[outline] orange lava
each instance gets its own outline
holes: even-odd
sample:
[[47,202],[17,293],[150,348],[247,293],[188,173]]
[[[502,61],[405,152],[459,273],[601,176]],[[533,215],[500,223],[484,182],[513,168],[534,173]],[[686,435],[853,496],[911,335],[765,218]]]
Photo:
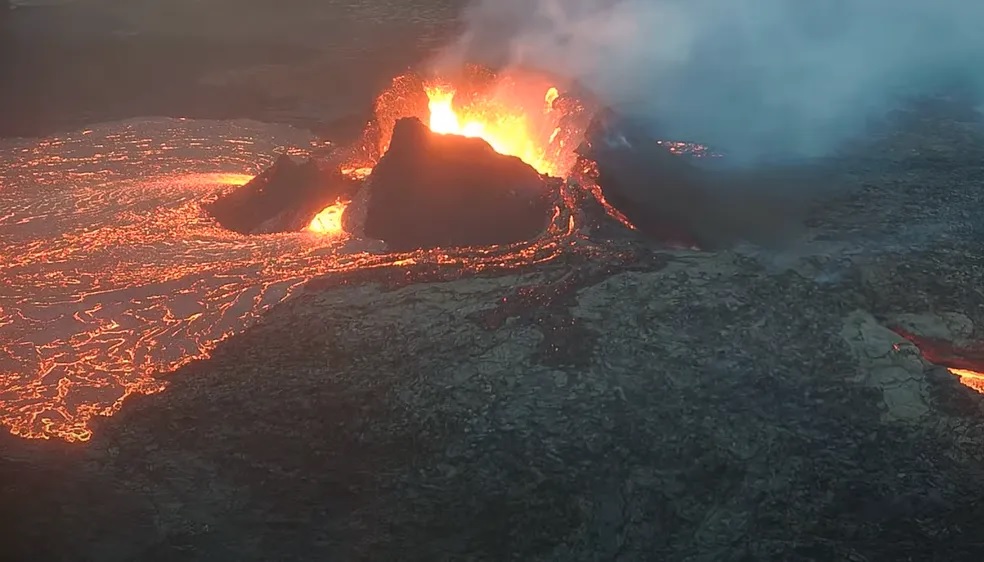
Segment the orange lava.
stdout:
[[334,237],[343,236],[345,233],[343,226],[343,215],[348,202],[339,201],[334,204],[325,208],[321,211],[313,218],[308,227],[309,231],[319,234]]
[[947,368],[951,373],[959,378],[961,383],[968,387],[973,389],[978,392],[984,394],[984,373],[972,370],[953,368]]
[[562,178],[568,175],[577,161],[576,148],[582,139],[587,123],[570,117],[570,112],[557,109],[563,101],[564,108],[577,107],[584,110],[583,105],[563,97],[552,79],[538,74],[513,71],[497,75],[472,66],[453,79],[445,78],[427,79],[412,73],[399,76],[378,97],[374,105],[374,118],[367,128],[359,145],[362,150],[354,152],[346,170],[371,169],[380,155],[387,151],[396,121],[405,117],[416,117],[439,133],[482,138],[500,153],[518,157],[542,173]]
[[[418,117],[434,132],[483,139],[500,154],[518,157],[542,174],[558,177],[568,177],[577,159],[574,151],[583,131],[579,129],[568,131],[567,139],[562,136],[561,114],[553,107],[560,95],[559,90],[540,77],[527,75],[513,76],[498,81],[491,87],[462,101],[458,97],[459,89],[446,81],[414,82],[412,74],[395,78],[393,85],[379,96],[375,110],[377,126],[382,126],[380,152],[385,152],[396,120],[403,117]],[[310,224],[307,230],[324,234],[341,232],[341,209],[337,203],[322,210]],[[364,155],[358,155],[354,161],[341,167],[340,172],[348,178],[363,180],[370,175],[376,162]],[[407,101],[415,98],[414,94],[426,95],[426,108],[415,108]],[[624,217],[618,216],[618,220],[628,224]],[[600,190],[594,189],[593,193],[600,197]],[[603,201],[606,209],[612,209]]]
[[362,167],[358,168],[348,167],[341,167],[340,172],[346,177],[357,180],[364,180],[372,173],[372,167]]
[[[584,238],[576,225],[577,187],[564,182],[546,234],[535,240],[506,246],[380,254],[370,251],[375,246],[345,233],[341,223],[348,201],[339,201],[319,213],[304,232],[243,236],[221,228],[204,212],[201,204],[244,183],[270,165],[279,151],[302,157],[321,150],[323,144],[294,128],[256,123],[155,119],[108,124],[49,138],[0,141],[0,355],[0,424],[17,436],[78,442],[91,439],[93,418],[115,414],[130,395],[157,393],[167,386],[167,374],[195,360],[205,359],[220,342],[247,329],[270,308],[291,298],[315,277],[321,286],[350,273],[372,269],[447,266],[461,272],[528,266],[552,260]],[[342,151],[340,172],[351,179],[366,179],[389,144],[395,122],[402,117],[418,117],[435,131],[483,138],[498,152],[520,158],[542,173],[564,178],[582,175],[584,192],[593,193],[613,216],[632,226],[605,203],[590,176],[575,168],[589,110],[581,102],[561,95],[548,78],[532,75],[493,76],[483,70],[453,82],[426,81],[415,75],[398,76],[376,101],[373,118],[360,140]]]
[[580,184],[585,190],[589,192],[602,207],[608,216],[614,219],[627,229],[632,230],[637,230],[637,228],[624,214],[609,203],[605,197],[600,186],[597,181],[599,173],[597,163],[588,159],[583,159],[578,162],[578,165],[572,173],[572,178]]
[[[218,227],[202,208],[202,203],[245,182],[270,164],[282,146],[298,146],[292,153],[303,156],[305,143],[314,150],[314,138],[293,128],[255,123],[155,119],[108,124],[44,139],[0,140],[0,331],[0,424],[17,436],[78,442],[91,439],[93,418],[115,414],[129,396],[159,392],[167,386],[167,374],[195,360],[207,358],[219,342],[243,332],[272,307],[293,297],[313,278],[334,279],[358,270],[411,267],[415,264],[449,266],[463,272],[525,266],[553,260],[578,237],[571,193],[565,185],[546,234],[534,241],[498,247],[381,254],[369,251],[372,246],[347,236],[319,236],[304,232],[243,236]],[[336,232],[341,209],[321,221],[326,231]]]
[[445,84],[433,84],[426,87],[429,115],[428,123],[431,130],[440,134],[451,134],[483,139],[499,153],[518,157],[541,173],[561,177],[567,173],[560,163],[548,156],[547,147],[559,130],[559,125],[550,130],[546,137],[542,134],[545,130],[535,131],[534,115],[540,117],[542,123],[550,123],[549,116],[553,108],[552,103],[559,95],[556,87],[549,87],[543,94],[543,105],[534,110],[515,104],[509,104],[495,97],[481,99],[478,103],[455,107],[456,88]]
[[945,366],[951,374],[958,377],[961,383],[971,389],[984,394],[984,372],[976,370],[984,361],[984,347],[979,346],[962,347],[950,342],[939,339],[921,336],[899,327],[893,327],[894,331],[917,347],[926,360],[937,365]]

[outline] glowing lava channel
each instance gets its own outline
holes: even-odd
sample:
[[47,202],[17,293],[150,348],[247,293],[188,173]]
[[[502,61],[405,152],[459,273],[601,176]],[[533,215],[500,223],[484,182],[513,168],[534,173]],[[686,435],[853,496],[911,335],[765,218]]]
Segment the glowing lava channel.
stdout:
[[949,368],[950,373],[958,377],[963,385],[973,389],[980,393],[984,394],[984,373],[965,369]]
[[[308,231],[247,237],[221,229],[203,212],[201,203],[243,182],[271,164],[279,146],[310,146],[314,138],[286,126],[160,119],[117,123],[41,140],[0,141],[0,392],[0,423],[20,437],[89,440],[91,418],[115,413],[129,395],[155,393],[166,387],[161,375],[208,355],[220,342],[247,329],[268,309],[297,293],[313,277],[367,269],[428,263],[454,266],[462,271],[477,271],[492,267],[516,267],[555,259],[576,231],[569,196],[564,197],[545,236],[532,242],[468,252],[421,251],[398,254],[372,254],[358,249],[359,241],[343,236],[312,236]],[[342,210],[317,219],[325,231],[338,232]]]

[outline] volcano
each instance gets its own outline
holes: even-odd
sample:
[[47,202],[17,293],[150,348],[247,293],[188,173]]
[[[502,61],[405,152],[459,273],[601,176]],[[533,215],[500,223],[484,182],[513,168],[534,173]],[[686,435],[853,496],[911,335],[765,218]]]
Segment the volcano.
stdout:
[[278,232],[298,231],[311,224],[321,211],[337,201],[350,199],[360,185],[358,181],[344,175],[336,168],[324,166],[312,159],[297,164],[290,156],[281,155],[273,165],[241,187],[218,198],[205,206],[205,210],[224,228],[243,234],[264,234]]
[[[882,128],[800,171],[839,192],[811,210],[806,231],[776,250],[743,244],[714,252],[743,230],[779,216],[736,184],[737,162],[692,160],[653,123],[633,114],[600,136],[579,126],[597,112],[570,84],[547,75],[537,83],[444,75],[407,78],[377,101],[384,114],[350,147],[330,120],[367,109],[376,78],[448,44],[466,55],[517,29],[529,48],[569,39],[631,46],[635,35],[659,31],[622,9],[629,2],[566,3],[558,14],[534,2],[223,2],[85,2],[16,10],[0,38],[7,71],[0,132],[34,137],[0,139],[0,504],[7,508],[2,560],[435,560],[981,560],[984,507],[984,377],[983,134],[956,117],[911,117],[897,133]],[[549,203],[547,226],[515,224],[542,195]],[[691,234],[702,252],[667,248],[661,228]],[[704,94],[663,79],[652,96]],[[586,140],[597,150],[570,168],[573,149]],[[914,346],[892,330],[896,325],[921,337]],[[489,32],[454,42],[456,30]],[[511,16],[523,3],[537,21]],[[564,18],[559,35],[541,27]],[[624,62],[600,53],[609,69]],[[455,220],[454,232],[430,232]],[[862,56],[844,62],[864,71]],[[801,183],[777,185],[802,194]]]
[[254,234],[307,230],[317,233],[356,232],[358,236],[382,241],[393,251],[511,244],[535,239],[548,228],[562,184],[576,162],[575,149],[581,141],[592,113],[576,94],[559,91],[548,78],[534,74],[499,76],[479,67],[468,67],[454,81],[412,74],[400,75],[376,99],[371,117],[358,140],[335,151],[322,162],[310,160],[299,165],[285,156],[248,184],[206,206],[219,225],[239,233]]
[[563,205],[593,225],[614,224],[613,236],[627,233],[663,245],[710,249],[728,247],[743,241],[769,245],[787,238],[797,227],[803,206],[786,186],[802,180],[749,175],[701,163],[714,155],[699,143],[662,140],[651,124],[607,106],[581,84],[558,88],[553,77],[517,71],[498,75],[480,67],[468,67],[452,80],[409,73],[397,77],[380,93],[359,139],[334,151],[325,161],[296,164],[284,157],[246,186],[207,207],[220,225],[245,235],[308,230],[316,233],[382,240],[393,251],[499,245],[534,240],[547,226],[562,183],[580,194]]
[[[306,230],[324,234],[346,231],[382,241],[393,251],[507,244],[535,239],[546,227],[561,184],[569,180],[598,202],[615,224],[659,242],[705,247],[727,244],[740,236],[727,210],[715,204],[721,198],[707,171],[694,165],[686,153],[700,154],[706,147],[692,143],[662,142],[635,120],[604,107],[584,89],[561,91],[542,75],[496,76],[472,67],[452,82],[410,74],[399,76],[375,100],[372,116],[359,139],[332,155],[330,164],[296,163],[284,157],[246,186],[217,200],[207,208],[222,227],[248,234]],[[364,190],[350,213],[344,212],[359,190]]]

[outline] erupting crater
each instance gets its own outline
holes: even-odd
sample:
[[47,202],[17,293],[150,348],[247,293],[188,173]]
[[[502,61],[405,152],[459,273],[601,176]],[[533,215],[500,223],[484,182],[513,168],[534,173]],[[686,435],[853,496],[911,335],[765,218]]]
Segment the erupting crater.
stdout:
[[[566,177],[577,161],[575,149],[591,116],[539,79],[478,73],[451,90],[446,81],[434,86],[413,75],[398,77],[376,102],[375,115],[359,142],[312,160],[319,143],[291,128],[247,122],[218,122],[160,119],[122,122],[43,139],[0,142],[0,273],[5,281],[0,293],[0,423],[16,436],[88,441],[93,417],[113,415],[129,395],[159,392],[166,386],[166,374],[194,360],[206,358],[218,343],[252,326],[265,311],[298,293],[314,277],[330,280],[357,272],[394,270],[404,279],[408,270],[470,272],[527,266],[554,259],[579,239],[575,189],[565,181],[550,181],[540,172]],[[368,210],[364,194],[389,147],[398,120],[407,118],[430,124],[428,134],[473,137],[529,171],[516,174],[550,187],[548,195],[534,197],[538,228],[482,248],[413,248],[397,242],[400,251],[378,252],[349,225]],[[518,185],[503,189],[540,189]]]

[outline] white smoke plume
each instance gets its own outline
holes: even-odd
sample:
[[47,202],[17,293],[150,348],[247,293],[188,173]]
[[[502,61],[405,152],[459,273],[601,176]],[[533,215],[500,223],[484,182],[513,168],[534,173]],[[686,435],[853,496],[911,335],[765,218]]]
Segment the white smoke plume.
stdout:
[[950,82],[984,85],[984,3],[971,0],[476,0],[464,13],[464,34],[439,56],[437,65],[470,61],[548,69],[588,85],[606,101],[651,122],[662,134],[711,144],[734,156],[752,160],[778,155],[808,157],[828,154],[846,139],[863,132],[867,122],[884,114],[904,95],[930,94]]

